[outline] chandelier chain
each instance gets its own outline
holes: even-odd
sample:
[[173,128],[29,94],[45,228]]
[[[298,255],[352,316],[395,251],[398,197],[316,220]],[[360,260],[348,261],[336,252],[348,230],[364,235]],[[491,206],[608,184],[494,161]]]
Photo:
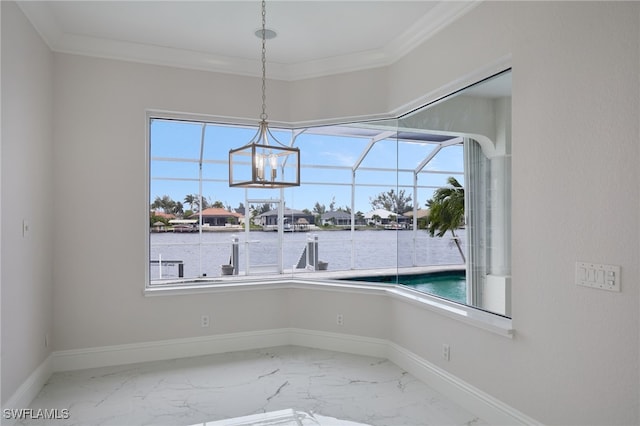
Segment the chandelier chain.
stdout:
[[[262,111],[258,130],[247,144],[239,148],[229,150],[229,187],[258,188],[280,188],[300,186],[300,149],[293,146],[294,140],[292,139],[291,146],[287,146],[277,140],[268,128],[266,108],[266,40],[275,37],[276,33],[270,29],[267,35],[266,20],[266,0],[262,0],[262,33],[256,30],[255,35],[261,38],[262,44],[261,58],[262,72]],[[246,167],[250,160],[250,168]],[[272,145],[269,139],[274,140]]]
[[261,55],[262,62],[262,112],[260,117],[262,121],[266,121],[267,117],[266,110],[266,0],[262,0],[262,57]]

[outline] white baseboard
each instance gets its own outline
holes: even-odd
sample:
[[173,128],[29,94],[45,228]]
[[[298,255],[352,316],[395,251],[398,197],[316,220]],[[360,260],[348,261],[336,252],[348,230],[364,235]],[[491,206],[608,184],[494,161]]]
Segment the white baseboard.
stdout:
[[381,339],[338,333],[325,332],[305,329],[292,328],[288,330],[290,338],[288,343],[293,345],[334,351],[353,354],[387,358],[388,341]]
[[26,408],[41,390],[53,372],[52,363],[53,354],[51,354],[34,370],[16,391],[7,401],[2,408],[3,413],[1,422],[3,426],[6,426],[15,424],[17,420],[4,419],[4,408]]
[[57,372],[136,363],[189,357],[285,345],[290,344],[287,329],[244,332],[189,338],[185,338],[92,348],[75,350],[53,352],[53,371]]
[[497,399],[422,358],[410,351],[400,346],[390,342],[387,358],[394,363],[433,388],[492,425],[541,425],[543,424],[518,411]]
[[465,382],[408,350],[388,340],[336,333],[294,328],[277,329],[169,340],[54,352],[25,382],[8,402],[5,407],[14,408],[27,407],[53,372],[57,372],[205,355],[286,345],[294,345],[348,353],[386,358],[489,423],[493,425],[539,425],[540,423]]

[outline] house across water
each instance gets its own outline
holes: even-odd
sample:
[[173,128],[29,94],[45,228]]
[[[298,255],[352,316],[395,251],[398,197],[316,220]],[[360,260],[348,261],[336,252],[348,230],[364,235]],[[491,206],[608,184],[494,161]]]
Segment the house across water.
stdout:
[[[283,214],[283,226],[285,231],[305,231],[315,224],[315,219],[314,215],[303,211],[293,209],[285,208]],[[254,224],[262,226],[264,230],[277,230],[278,224],[278,209],[259,214],[254,220]]]
[[224,227],[228,224],[234,225],[241,224],[244,220],[244,216],[239,213],[229,211],[223,208],[212,207],[212,208],[203,209],[201,213],[194,213],[189,219],[196,219],[196,223],[200,215],[202,216],[202,222],[203,226],[216,227]]

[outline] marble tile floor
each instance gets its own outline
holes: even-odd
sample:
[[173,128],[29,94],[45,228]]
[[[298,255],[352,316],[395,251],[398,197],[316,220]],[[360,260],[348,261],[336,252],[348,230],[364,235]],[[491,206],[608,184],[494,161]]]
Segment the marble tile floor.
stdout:
[[[55,373],[28,408],[68,410],[69,418],[56,420],[24,419],[16,424],[27,426],[67,426],[202,425],[212,421],[216,425],[237,424],[228,419],[240,417],[251,418],[267,413],[290,411],[318,417],[321,425],[361,423],[368,425],[488,425],[483,421],[387,360],[295,346],[285,346],[263,349],[67,372]],[[251,424],[281,424],[256,422]]]

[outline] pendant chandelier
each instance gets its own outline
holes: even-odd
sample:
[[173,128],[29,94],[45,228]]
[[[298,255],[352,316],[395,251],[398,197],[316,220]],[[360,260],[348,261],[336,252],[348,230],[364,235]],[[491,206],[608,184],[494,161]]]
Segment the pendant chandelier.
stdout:
[[269,130],[266,111],[266,39],[275,37],[275,32],[266,29],[266,2],[262,0],[262,30],[255,33],[262,38],[262,112],[260,116],[259,129],[252,139],[244,146],[229,151],[229,187],[259,188],[279,188],[300,186],[300,149],[287,146],[278,141]]

